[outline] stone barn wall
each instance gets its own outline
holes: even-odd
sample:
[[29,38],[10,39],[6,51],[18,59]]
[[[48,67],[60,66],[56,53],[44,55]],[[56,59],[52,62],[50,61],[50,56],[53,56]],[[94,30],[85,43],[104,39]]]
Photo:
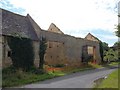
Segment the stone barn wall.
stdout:
[[[1,51],[2,49],[2,52],[0,52],[1,53],[3,54],[0,54],[1,55],[0,58],[2,61],[2,67],[5,68],[3,67],[7,67],[11,65],[12,65],[12,61],[10,57],[11,50],[10,49],[7,42],[7,39],[5,39],[9,36],[2,36],[2,43],[0,43],[0,46],[1,44],[2,48],[0,48]],[[34,64],[37,68],[39,65],[39,42],[37,41],[33,41],[33,47],[35,55],[34,58]],[[0,38],[1,40],[1,36]],[[2,57],[2,58],[1,59],[1,57]]]
[[37,67],[39,67],[39,60],[40,62],[39,55],[39,42],[37,41],[33,41],[33,45],[34,53],[34,65]]
[[[88,34],[84,39],[82,38],[78,38],[68,35],[64,34],[57,26],[52,23],[48,30],[49,31],[43,30],[42,30],[36,22],[31,18],[29,14],[27,16],[23,16],[15,14],[5,10],[4,9],[2,14],[3,18],[3,21],[2,19],[3,25],[2,30],[5,32],[3,33],[0,32],[0,34],[3,36],[0,36],[0,47],[3,47],[1,48],[0,49],[0,54],[2,53],[1,57],[0,55],[0,60],[2,56],[2,60],[3,66],[4,67],[11,65],[12,64],[9,54],[10,56],[10,49],[7,43],[7,41],[6,37],[13,34],[15,32],[19,33],[23,38],[25,33],[25,36],[27,36],[33,40],[33,45],[35,54],[35,58],[34,63],[37,68],[39,65],[39,41],[41,37],[42,37],[46,38],[48,46],[46,52],[44,59],[45,57],[45,62],[49,64],[60,64],[64,63],[65,64],[74,65],[76,66],[81,64],[82,60],[83,47],[88,46],[86,47],[90,46],[94,47],[94,58],[99,64],[101,61],[101,59],[99,49],[99,43],[100,42],[96,41],[95,37],[91,36],[91,34]],[[1,42],[1,38],[2,40],[2,45]],[[24,32],[24,34],[22,33]]]
[[64,43],[58,42],[49,42],[48,40],[47,44],[47,48],[45,56],[45,60],[46,64],[47,64],[51,65],[58,64],[59,61],[59,64],[64,64],[65,62],[64,63],[65,57],[65,50]]
[[2,46],[2,35],[0,35],[0,67],[2,67],[2,58],[3,52],[2,49],[3,51]]
[[[57,64],[61,63],[59,61],[59,59],[61,59],[56,57],[60,55],[59,52],[60,52],[64,53],[59,57],[63,57],[62,58],[64,62],[65,63],[71,65],[69,64],[74,65],[80,65],[82,60],[82,47],[87,45],[88,46],[94,46],[95,48],[95,58],[98,64],[99,63],[101,62],[101,59],[99,51],[99,43],[95,41],[92,41],[81,38],[76,38],[72,36],[62,34],[47,32],[49,31],[41,31],[40,34],[41,37],[44,37],[50,42],[48,43],[54,47],[47,49],[47,52],[45,58],[46,61],[51,64],[52,61],[56,62]],[[61,45],[58,49],[57,44],[60,44]]]
[[3,68],[6,67],[10,66],[12,63],[12,61],[10,57],[11,50],[10,49],[7,42],[7,36],[2,36],[2,66]]
[[[82,52],[83,52],[82,50],[83,46],[87,46],[86,45],[90,46],[94,46],[96,48],[95,51],[95,58],[97,61],[97,63],[100,63],[101,61],[101,59],[99,51],[99,43],[95,41],[86,40],[82,38],[76,38],[72,36],[61,34],[45,31],[42,30],[40,33],[40,37],[45,37],[47,40],[47,48],[46,53],[44,59],[45,57],[45,62],[50,65],[59,64],[67,64],[73,66],[71,65],[78,66],[81,64],[82,60]],[[2,59],[3,57],[2,61],[3,59],[2,63],[4,68],[5,67],[8,66],[12,64],[11,58],[8,55],[8,53],[10,50],[9,46],[7,45],[6,36],[1,37],[3,38],[3,45],[2,43],[3,50]],[[34,65],[37,67],[39,67],[39,41],[33,41],[33,45],[35,54]]]

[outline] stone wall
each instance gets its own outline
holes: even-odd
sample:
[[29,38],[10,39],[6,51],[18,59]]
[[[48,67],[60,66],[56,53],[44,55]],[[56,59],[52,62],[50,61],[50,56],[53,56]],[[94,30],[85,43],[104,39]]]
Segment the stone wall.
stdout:
[[[2,58],[1,61],[2,59],[2,64],[3,68],[6,67],[10,66],[11,64],[12,66],[12,61],[10,57],[9,55],[8,57],[8,52],[10,52],[11,51],[8,45],[7,41],[6,36],[2,36],[2,42],[4,43],[1,44],[0,42],[0,45],[2,45],[2,47],[1,49],[0,47],[0,51],[2,48],[2,53],[1,51],[2,54],[0,54]],[[33,46],[35,55],[34,60],[34,64],[37,68],[39,65],[39,42],[37,41],[33,41]]]
[[[99,42],[88,40],[81,38],[76,38],[72,36],[61,34],[50,32],[42,30],[40,32],[40,37],[45,37],[47,40],[48,41],[47,44],[48,45],[45,56],[44,59],[45,57],[45,63],[52,65],[55,64],[65,64],[77,66],[81,65],[83,49],[81,49],[85,46],[90,46],[95,47],[95,56],[94,56],[98,64],[99,63],[101,62],[101,59],[99,51]],[[6,56],[8,55],[8,51],[10,50],[7,44],[6,37],[3,37],[4,44],[2,45],[4,46],[3,51],[3,66],[7,66],[11,65],[11,61],[10,57]],[[39,65],[39,41],[33,41],[33,44],[35,55],[34,63],[37,68]]]
[[2,36],[0,34],[0,67],[2,67],[2,56],[3,54],[2,49],[3,51],[2,46]]
[[6,37],[7,38],[6,36],[2,36],[2,66],[3,68],[6,67],[10,66],[12,64],[12,60],[11,59],[9,55],[8,57],[8,53],[11,51],[8,45],[7,41]]
[[48,40],[47,44],[47,48],[45,56],[45,60],[46,64],[47,64],[51,65],[58,64],[59,61],[59,64],[64,64],[65,62],[64,63],[65,57],[65,50],[64,43],[56,42],[49,42]]
[[[51,53],[54,53],[51,55],[55,55],[51,57],[56,57],[56,60],[58,60],[58,62],[56,61],[58,63],[60,63],[58,59],[57,58],[59,52],[63,52],[61,53],[65,54],[61,56],[64,61],[67,64],[68,63],[73,65],[74,64],[76,65],[81,64],[82,56],[82,47],[88,45],[86,46],[90,46],[95,47],[95,58],[98,64],[99,63],[101,62],[101,59],[99,51],[99,42],[88,40],[81,38],[76,38],[72,36],[60,34],[48,32],[49,31],[41,31],[40,34],[40,36],[44,37],[54,45],[54,48],[47,50],[47,55],[49,55],[45,57],[48,57],[44,59],[47,61],[49,61],[50,64],[53,61],[51,60],[55,61],[55,60],[51,58],[50,60]],[[58,42],[61,43],[62,47],[61,45],[61,48],[56,48],[56,45]]]
[[40,62],[39,55],[39,42],[37,41],[33,41],[34,54],[34,65],[37,67],[39,67],[39,60]]

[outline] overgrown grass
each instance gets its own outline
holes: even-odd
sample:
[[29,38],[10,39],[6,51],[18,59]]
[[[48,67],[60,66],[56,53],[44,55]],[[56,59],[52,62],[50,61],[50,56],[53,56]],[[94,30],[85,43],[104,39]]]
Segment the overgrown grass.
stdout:
[[17,73],[13,73],[9,75],[3,75],[2,87],[9,87],[14,86],[18,86],[26,84],[31,83],[38,81],[41,81],[47,79],[55,77],[54,76],[50,74],[45,74],[47,73],[39,75],[37,74],[26,72],[20,72],[22,73],[15,72]]
[[[110,74],[107,79],[103,80],[100,84],[101,85],[95,86],[96,89],[93,90],[96,90],[97,88],[118,88],[118,80],[120,80],[120,78],[118,78],[118,72],[120,72],[120,69],[113,72]],[[120,85],[119,86],[120,86]],[[119,88],[120,88],[120,87]]]
[[95,64],[86,64],[88,65],[84,65],[81,67],[75,68],[77,67],[70,67],[72,66],[68,67],[64,67],[63,69],[63,67],[59,70],[47,71],[46,73],[40,74],[35,74],[35,69],[32,69],[28,72],[24,72],[21,70],[16,70],[15,68],[11,67],[7,68],[2,71],[3,76],[2,79],[2,87],[6,87],[19,86],[32,83],[39,81],[41,81],[52,78],[66,75],[67,74],[74,73],[87,70],[98,68],[99,66]]
[[88,70],[95,69],[95,68],[88,66],[89,67],[79,68],[69,68],[63,71],[64,72],[67,74],[69,74],[79,72]]
[[108,65],[112,66],[120,64],[120,62],[112,62]]
[[102,68],[102,65],[100,65],[89,62],[88,64],[94,68]]
[[4,70],[3,69],[2,83],[2,87],[7,87],[18,86],[31,83],[39,81],[41,81],[52,78],[64,75],[66,75],[62,72],[58,71],[51,72],[40,74],[36,74],[32,71],[26,72],[20,71],[22,70],[17,70],[17,71],[13,68],[10,67],[8,68]]

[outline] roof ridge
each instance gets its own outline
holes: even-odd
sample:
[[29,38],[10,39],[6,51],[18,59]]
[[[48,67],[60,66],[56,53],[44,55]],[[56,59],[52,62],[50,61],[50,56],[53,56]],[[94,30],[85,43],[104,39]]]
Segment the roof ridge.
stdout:
[[0,10],[5,11],[12,14],[23,17],[27,17],[26,16],[19,13],[10,11],[2,8],[0,8]]

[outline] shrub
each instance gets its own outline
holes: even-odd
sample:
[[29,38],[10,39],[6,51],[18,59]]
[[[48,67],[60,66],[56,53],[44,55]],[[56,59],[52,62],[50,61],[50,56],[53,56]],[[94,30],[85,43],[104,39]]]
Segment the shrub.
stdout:
[[118,54],[117,50],[115,51],[112,49],[109,50],[104,52],[104,60],[108,62],[113,61],[117,61],[118,59]]
[[93,61],[93,55],[87,54],[89,55],[82,55],[82,59],[83,61],[81,62],[86,62],[87,63],[91,61],[92,59]]
[[11,57],[13,64],[14,67],[18,68],[22,68],[24,70],[29,70],[32,65],[33,67],[34,55],[32,43],[32,40],[27,38],[13,37],[8,37],[7,39],[9,47],[10,47],[11,51],[12,52],[10,57]]

